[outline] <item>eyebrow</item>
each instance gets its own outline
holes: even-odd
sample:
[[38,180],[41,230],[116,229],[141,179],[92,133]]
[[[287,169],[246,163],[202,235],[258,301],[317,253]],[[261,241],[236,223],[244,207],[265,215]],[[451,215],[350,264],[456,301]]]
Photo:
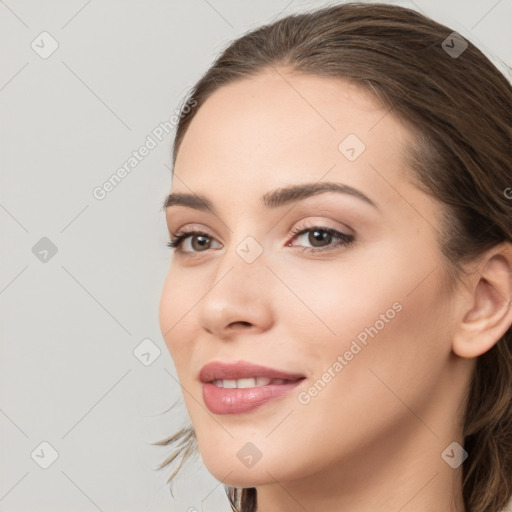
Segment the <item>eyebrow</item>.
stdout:
[[[302,184],[292,185],[269,192],[262,196],[262,201],[265,207],[273,209],[320,194],[328,192],[334,192],[353,196],[363,201],[377,209],[379,209],[376,203],[359,190],[344,184],[332,182],[316,182]],[[178,193],[171,193],[164,199],[163,208],[166,209],[172,206],[182,206],[203,211],[209,210],[215,214],[216,212],[212,202],[206,197],[200,194]]]

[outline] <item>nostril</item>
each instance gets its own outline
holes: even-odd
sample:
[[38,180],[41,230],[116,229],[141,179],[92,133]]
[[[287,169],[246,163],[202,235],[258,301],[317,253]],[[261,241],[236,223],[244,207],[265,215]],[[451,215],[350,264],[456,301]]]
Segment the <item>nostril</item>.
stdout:
[[238,325],[249,326],[249,328],[252,324],[250,322],[242,321],[238,321],[236,322],[232,322],[230,325],[230,327],[236,327]]

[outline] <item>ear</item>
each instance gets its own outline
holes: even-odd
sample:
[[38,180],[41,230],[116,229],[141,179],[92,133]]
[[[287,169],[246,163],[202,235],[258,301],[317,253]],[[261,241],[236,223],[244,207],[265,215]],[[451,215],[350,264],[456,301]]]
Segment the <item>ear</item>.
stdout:
[[461,319],[455,329],[453,337],[453,352],[462,358],[474,358],[486,352],[493,347],[512,325],[512,244],[507,242],[494,247],[482,256],[478,263],[474,273],[472,273],[462,301],[465,309],[461,312]]

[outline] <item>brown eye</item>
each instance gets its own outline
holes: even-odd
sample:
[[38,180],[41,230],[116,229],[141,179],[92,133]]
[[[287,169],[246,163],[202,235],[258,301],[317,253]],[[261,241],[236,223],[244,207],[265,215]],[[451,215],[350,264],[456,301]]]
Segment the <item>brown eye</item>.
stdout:
[[332,240],[332,234],[324,230],[320,229],[316,229],[310,231],[308,238],[308,242],[312,244],[315,248],[319,246],[322,247],[327,241],[327,246]]
[[[199,252],[206,248],[207,249],[209,248],[211,244],[211,239],[210,241],[208,236],[202,235],[190,235],[189,237],[191,241],[191,245],[193,249],[199,251]],[[195,244],[194,241],[198,241]]]
[[[346,234],[330,228],[321,226],[305,227],[301,226],[294,230],[293,229],[294,239],[299,239],[304,235],[308,234],[306,241],[307,243],[311,244],[311,247],[303,246],[303,251],[310,252],[328,251],[340,246],[348,246],[355,241],[355,236]],[[336,244],[332,244],[333,240],[337,240]]]
[[[185,231],[172,236],[167,244],[168,247],[178,249],[178,252],[187,253],[191,253],[204,252],[208,249],[210,249],[213,239],[207,233],[196,231]],[[189,238],[191,250],[184,250],[183,245]]]

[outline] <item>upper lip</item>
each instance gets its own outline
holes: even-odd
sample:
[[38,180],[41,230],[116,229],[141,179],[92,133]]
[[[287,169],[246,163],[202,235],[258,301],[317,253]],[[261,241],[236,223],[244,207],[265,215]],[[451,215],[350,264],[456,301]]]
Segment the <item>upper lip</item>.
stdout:
[[202,383],[208,383],[214,380],[235,380],[244,378],[267,377],[273,379],[295,380],[306,377],[304,375],[296,373],[292,373],[243,361],[239,361],[235,363],[221,362],[215,361],[207,364],[200,369],[199,378]]

